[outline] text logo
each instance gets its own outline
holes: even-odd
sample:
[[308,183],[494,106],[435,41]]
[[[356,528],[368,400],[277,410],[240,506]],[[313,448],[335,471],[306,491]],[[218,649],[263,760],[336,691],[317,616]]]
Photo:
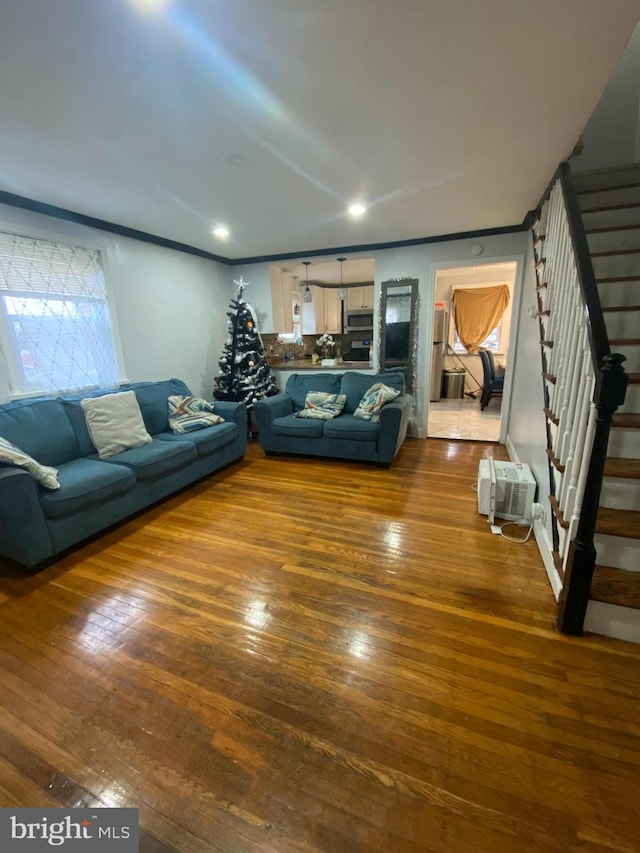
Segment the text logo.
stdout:
[[60,850],[71,853],[137,853],[139,830],[138,810],[129,808],[70,809],[60,808],[49,808],[45,809],[29,808],[18,809],[4,808],[0,810],[0,850],[5,853],[39,853],[43,851]]

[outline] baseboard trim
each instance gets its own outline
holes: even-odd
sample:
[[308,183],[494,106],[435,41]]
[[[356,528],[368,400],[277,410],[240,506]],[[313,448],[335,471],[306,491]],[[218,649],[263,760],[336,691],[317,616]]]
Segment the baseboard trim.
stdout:
[[553,558],[553,548],[547,531],[543,523],[539,520],[535,520],[533,530],[536,543],[540,554],[556,601],[558,601],[563,584],[560,576],[556,568]]
[[[560,576],[556,568],[553,556],[553,547],[547,530],[543,522],[535,519],[533,529],[534,537],[540,554],[556,601],[558,601],[563,584]],[[516,463],[520,462],[516,448],[508,434],[505,440],[505,445],[511,461]]]
[[509,435],[507,435],[505,441],[505,446],[507,450],[510,460],[515,463],[520,463],[517,452],[513,443]]

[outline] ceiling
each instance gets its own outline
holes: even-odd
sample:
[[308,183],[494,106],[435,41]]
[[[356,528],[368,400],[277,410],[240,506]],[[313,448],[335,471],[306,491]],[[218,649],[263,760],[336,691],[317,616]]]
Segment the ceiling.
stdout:
[[[0,190],[142,231],[233,259],[370,245],[516,225],[537,202],[560,160],[571,152],[640,17],[640,0],[537,0],[536,4],[503,0],[295,0],[149,0],[22,0],[3,4],[0,13]],[[344,210],[355,198],[369,204],[368,213],[354,220]],[[232,231],[226,240],[215,239],[210,230],[222,222]]]

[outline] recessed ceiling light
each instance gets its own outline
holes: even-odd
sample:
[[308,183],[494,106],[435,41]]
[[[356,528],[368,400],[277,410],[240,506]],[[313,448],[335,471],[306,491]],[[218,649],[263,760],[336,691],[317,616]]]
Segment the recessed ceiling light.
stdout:
[[217,237],[221,238],[225,238],[229,236],[229,230],[226,226],[220,225],[213,229],[213,234]]
[[365,205],[360,202],[355,202],[348,207],[348,213],[354,216],[359,216],[365,213],[367,209]]
[[224,163],[228,166],[237,167],[244,165],[246,161],[245,157],[237,153],[230,152],[224,154],[222,158]]
[[146,11],[160,11],[166,4],[168,0],[132,0],[133,4],[136,5]]

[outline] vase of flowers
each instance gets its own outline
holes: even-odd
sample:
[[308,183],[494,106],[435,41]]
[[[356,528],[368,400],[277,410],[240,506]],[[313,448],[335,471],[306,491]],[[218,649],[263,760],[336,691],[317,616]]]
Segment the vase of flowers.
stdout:
[[331,334],[325,333],[316,342],[317,346],[319,347],[322,353],[322,366],[335,366],[337,363],[336,353],[337,345]]

